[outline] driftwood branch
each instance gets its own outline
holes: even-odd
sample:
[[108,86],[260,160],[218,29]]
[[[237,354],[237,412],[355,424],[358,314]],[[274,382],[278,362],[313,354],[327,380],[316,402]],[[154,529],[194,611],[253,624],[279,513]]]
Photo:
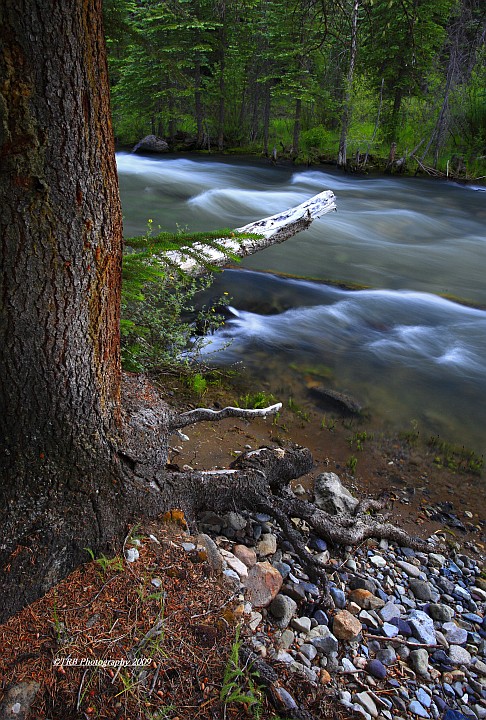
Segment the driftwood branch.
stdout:
[[[215,240],[212,247],[198,243],[191,246],[187,251],[183,249],[166,253],[165,257],[168,263],[178,267],[186,273],[195,276],[207,272],[207,266],[220,267],[228,264],[230,258],[242,258],[255,253],[272,245],[281,243],[308,228],[314,220],[336,209],[335,198],[333,191],[323,191],[299,205],[274,215],[235,229],[230,237],[225,237]],[[244,233],[259,236],[250,238],[237,238]]]
[[199,408],[185,412],[177,416],[171,423],[171,428],[175,430],[197,423],[204,421],[218,421],[230,417],[250,419],[258,417],[265,417],[268,415],[273,415],[280,411],[283,403],[278,403],[261,409],[250,409],[228,406],[218,411],[207,408]]

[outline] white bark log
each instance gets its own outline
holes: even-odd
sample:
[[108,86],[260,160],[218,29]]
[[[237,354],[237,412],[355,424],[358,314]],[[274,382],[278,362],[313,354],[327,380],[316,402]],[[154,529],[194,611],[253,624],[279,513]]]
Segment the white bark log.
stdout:
[[[246,257],[274,244],[280,243],[304,230],[316,219],[336,209],[335,198],[333,191],[323,191],[297,206],[282,212],[235,229],[233,237],[224,237],[214,242],[218,247],[209,247],[198,243],[194,245],[186,252],[184,250],[167,252],[165,256],[170,264],[178,267],[186,273],[192,275],[197,275],[207,272],[207,266],[222,266],[227,265],[231,256]],[[239,240],[236,234],[247,233],[256,234],[261,237]]]
[[276,403],[274,405],[259,409],[251,409],[228,406],[218,411],[207,408],[199,408],[180,414],[171,423],[171,429],[179,429],[186,426],[204,421],[218,421],[230,417],[250,419],[258,417],[264,417],[278,413],[282,407],[282,403]]

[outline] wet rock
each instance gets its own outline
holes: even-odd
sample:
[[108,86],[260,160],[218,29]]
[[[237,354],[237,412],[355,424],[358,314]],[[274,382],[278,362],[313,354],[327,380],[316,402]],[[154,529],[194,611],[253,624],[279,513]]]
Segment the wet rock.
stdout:
[[282,585],[283,579],[279,572],[266,561],[258,563],[249,569],[248,576],[244,582],[246,597],[253,606],[258,608],[263,607],[267,607],[277,595]]
[[334,473],[322,473],[316,477],[314,486],[315,502],[317,507],[329,513],[334,515],[346,513],[352,513],[358,504],[358,500],[351,495],[351,494],[342,484],[339,477]]
[[161,138],[154,135],[149,135],[144,137],[141,141],[134,146],[132,152],[134,153],[138,151],[154,153],[164,153],[169,152],[169,146],[167,142]]
[[345,640],[351,640],[356,639],[361,632],[362,628],[361,622],[346,610],[342,610],[334,616],[333,625],[333,633],[338,639]]

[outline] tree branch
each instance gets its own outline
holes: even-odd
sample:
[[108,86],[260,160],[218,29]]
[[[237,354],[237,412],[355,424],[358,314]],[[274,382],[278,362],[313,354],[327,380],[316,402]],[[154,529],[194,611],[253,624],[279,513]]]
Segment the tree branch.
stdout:
[[[231,257],[245,257],[275,244],[281,243],[308,228],[314,220],[336,209],[335,196],[332,191],[327,190],[315,195],[299,205],[274,215],[235,229],[232,237],[224,237],[213,242],[214,246],[210,247],[201,243],[196,243],[186,250],[170,251],[165,254],[168,263],[179,268],[189,275],[197,276],[206,272],[208,265],[214,267],[227,265]],[[260,236],[251,238],[238,239],[237,234],[250,234]]]
[[181,414],[175,417],[171,422],[171,429],[176,430],[203,421],[218,421],[230,417],[252,419],[256,417],[264,417],[275,414],[281,409],[283,403],[278,403],[261,409],[250,409],[228,406],[218,411],[207,408],[198,408]]

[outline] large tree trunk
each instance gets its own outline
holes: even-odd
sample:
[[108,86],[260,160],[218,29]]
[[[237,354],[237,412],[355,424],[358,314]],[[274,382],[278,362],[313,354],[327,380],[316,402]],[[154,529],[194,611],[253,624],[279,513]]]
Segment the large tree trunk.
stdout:
[[[0,9],[0,204],[0,282],[2,342],[0,352],[0,493],[2,536],[0,567],[18,580],[20,602],[28,600],[73,565],[71,546],[84,534],[85,543],[105,541],[113,528],[104,528],[98,523],[96,497],[112,475],[113,443],[121,424],[120,388],[121,384],[119,325],[122,221],[114,154],[100,0],[54,4],[48,10],[42,1],[5,0]],[[63,534],[59,519],[64,513],[72,531]],[[12,607],[18,606],[18,598],[11,597]],[[42,552],[39,535],[45,532]]]

